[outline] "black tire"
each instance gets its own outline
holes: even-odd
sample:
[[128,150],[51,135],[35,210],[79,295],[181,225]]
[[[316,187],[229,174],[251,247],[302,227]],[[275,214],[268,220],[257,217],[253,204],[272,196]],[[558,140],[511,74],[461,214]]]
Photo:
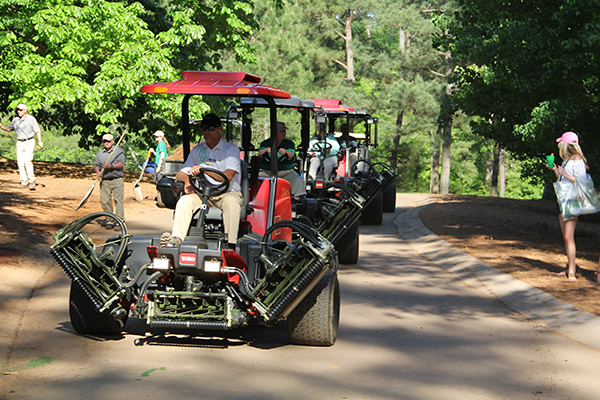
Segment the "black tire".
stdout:
[[356,221],[341,237],[336,243],[335,247],[338,253],[339,263],[342,264],[355,264],[358,262],[359,254],[359,221]]
[[315,286],[289,315],[287,319],[288,333],[290,340],[292,344],[318,346],[332,346],[336,341],[338,332],[340,311],[340,296],[339,283],[337,277],[337,273],[330,272]]
[[126,313],[122,319],[118,320],[112,317],[109,310],[102,313],[98,311],[92,302],[77,283],[71,282],[70,298],[69,305],[69,313],[72,326],[79,334],[102,335],[117,335],[122,331],[126,323],[128,317]]
[[365,225],[381,225],[383,221],[383,194],[384,193],[380,192],[368,203],[367,207],[365,207],[361,216],[361,222]]
[[391,184],[383,193],[383,204],[382,208],[384,213],[390,213],[395,211],[396,205],[396,184]]

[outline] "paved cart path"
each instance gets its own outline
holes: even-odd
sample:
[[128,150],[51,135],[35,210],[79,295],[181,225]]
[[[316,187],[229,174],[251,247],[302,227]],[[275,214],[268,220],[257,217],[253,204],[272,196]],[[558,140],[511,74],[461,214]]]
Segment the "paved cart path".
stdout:
[[[180,333],[150,332],[143,321],[130,319],[121,338],[84,337],[74,333],[69,322],[68,309],[69,282],[57,265],[51,267],[29,299],[10,362],[0,379],[0,399],[60,399],[71,398],[104,399],[126,398],[229,399],[499,399],[564,398],[595,399],[600,388],[596,374],[600,367],[600,354],[593,346],[558,329],[549,329],[551,320],[542,303],[538,308],[545,321],[539,323],[510,301],[511,293],[525,296],[527,288],[511,289],[514,282],[493,273],[493,286],[476,267],[465,268],[458,261],[462,256],[436,239],[415,221],[415,210],[429,201],[425,195],[401,194],[395,213],[386,214],[382,226],[360,226],[360,259],[357,265],[342,265],[339,272],[342,298],[340,329],[337,344],[324,348],[289,345],[284,321],[272,328],[257,326],[225,332],[207,332],[196,336]],[[150,220],[128,220],[131,233],[152,229],[159,232],[170,227],[171,211],[161,210]],[[570,328],[595,322],[582,321],[578,309],[567,309],[555,319],[566,317]]]

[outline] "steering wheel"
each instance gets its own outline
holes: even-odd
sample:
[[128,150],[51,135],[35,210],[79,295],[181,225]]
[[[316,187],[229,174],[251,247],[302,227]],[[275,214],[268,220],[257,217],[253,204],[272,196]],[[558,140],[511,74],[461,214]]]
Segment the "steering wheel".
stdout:
[[366,168],[365,166],[363,166],[364,170],[359,172],[367,174],[371,173],[371,171],[374,171],[373,165],[369,162],[368,161],[363,159],[359,159],[351,166],[352,176],[355,176],[359,171],[358,170],[358,165],[362,163],[366,164]]
[[324,156],[326,155],[328,151],[331,151],[332,147],[333,147],[331,143],[327,141],[319,141],[313,144],[313,150],[311,151],[318,151]]
[[[190,177],[190,184],[195,191],[200,195],[213,196],[218,196],[228,191],[230,185],[230,181],[224,173],[218,170],[211,168],[201,168],[198,175]],[[207,173],[211,172],[216,174],[224,180],[216,184],[209,181]]]
[[[277,153],[278,155],[277,159],[279,163],[281,163],[288,160],[287,154],[282,155],[278,152]],[[262,157],[265,162],[269,162],[269,164],[271,160],[271,156],[269,153],[265,152]]]

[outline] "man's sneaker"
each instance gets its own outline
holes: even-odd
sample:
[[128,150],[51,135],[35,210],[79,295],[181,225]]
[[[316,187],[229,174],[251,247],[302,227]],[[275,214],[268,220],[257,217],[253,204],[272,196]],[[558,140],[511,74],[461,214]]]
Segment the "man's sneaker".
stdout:
[[114,229],[115,225],[111,222],[107,222],[105,226],[104,227],[109,230],[110,230]]
[[175,247],[179,247],[182,241],[181,238],[172,236],[170,232],[166,232],[162,234],[160,238],[160,242],[161,248]]
[[31,182],[30,184],[29,182],[29,189],[31,190],[36,190],[35,187],[36,189],[36,185],[35,182]]

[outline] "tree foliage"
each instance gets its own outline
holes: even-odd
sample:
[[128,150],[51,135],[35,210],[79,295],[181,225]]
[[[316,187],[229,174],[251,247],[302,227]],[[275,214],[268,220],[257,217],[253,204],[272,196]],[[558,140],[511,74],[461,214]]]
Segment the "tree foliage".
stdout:
[[[202,70],[220,67],[221,53],[226,47],[237,60],[252,60],[249,44],[244,40],[253,27],[251,0],[172,0],[168,1],[46,0],[0,0],[0,82],[4,82],[0,89],[5,100],[3,106],[9,109],[20,103],[26,103],[44,126],[66,127],[68,132],[82,133],[81,145],[96,144],[97,136],[116,124],[135,132],[157,129],[168,131],[177,121],[179,102],[170,96],[140,95],[139,90],[142,85],[158,81],[171,81],[179,78],[182,70]],[[195,111],[200,112],[207,106],[198,101]]]
[[470,115],[476,116],[473,126],[476,133],[499,142],[520,159],[536,159],[535,163],[529,163],[528,174],[543,175],[542,155],[556,152],[556,138],[568,129],[580,134],[580,141],[592,166],[597,167],[600,160],[598,149],[600,138],[597,132],[600,121],[599,104],[600,82],[597,75],[600,65],[600,13],[597,9],[597,3],[589,0],[545,1],[538,0],[509,2],[496,0],[458,0],[460,11],[447,21],[448,35],[445,45],[461,63],[455,74],[456,100],[461,108]]

